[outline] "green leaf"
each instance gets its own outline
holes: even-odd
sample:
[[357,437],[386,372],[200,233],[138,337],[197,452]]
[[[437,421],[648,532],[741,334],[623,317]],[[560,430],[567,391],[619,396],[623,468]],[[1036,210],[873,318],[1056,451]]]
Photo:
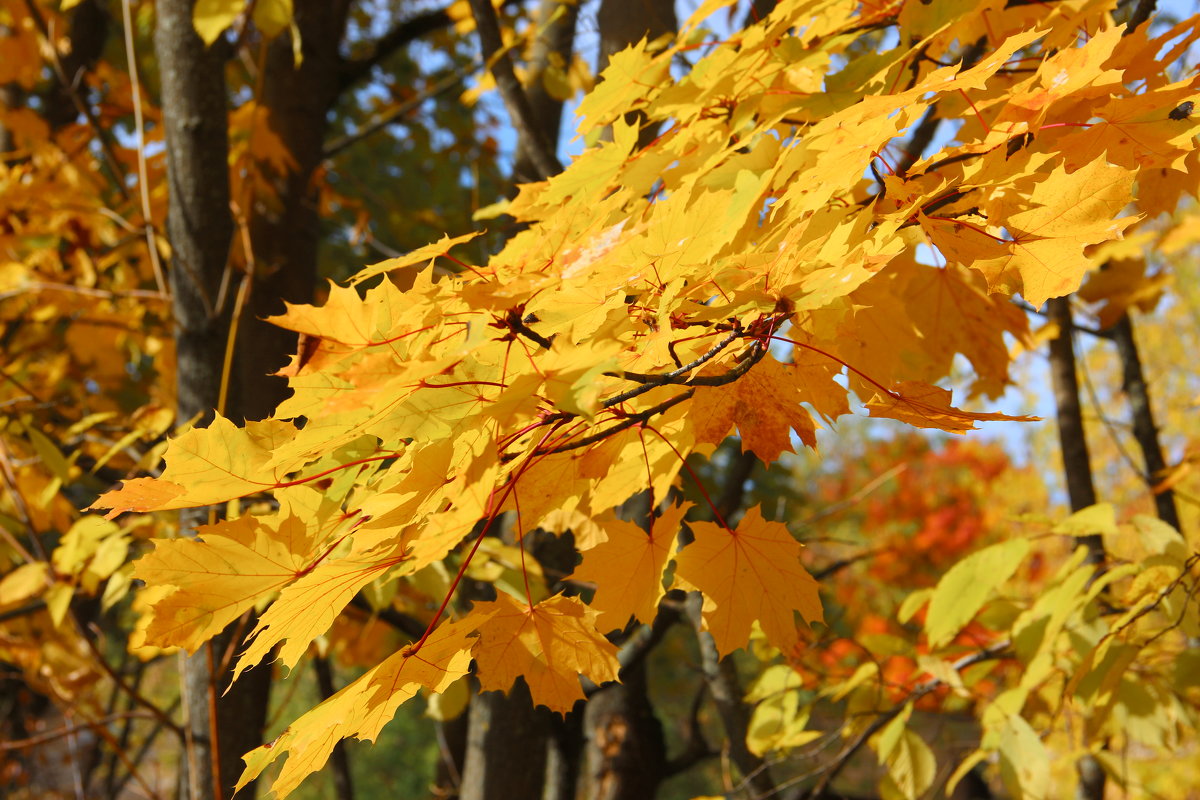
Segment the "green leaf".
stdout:
[[1092,505],[1074,513],[1054,528],[1052,532],[1056,534],[1074,536],[1103,535],[1113,535],[1117,533],[1115,509],[1109,502]]
[[931,599],[926,619],[926,631],[930,648],[937,648],[949,643],[982,607],[994,590],[1015,573],[1019,564],[1028,552],[1030,543],[1024,539],[1013,539],[984,549],[965,558],[949,570],[940,580]]
[[[935,756],[923,739],[911,730],[904,729],[900,737],[886,762],[888,772],[884,781],[891,784],[886,788],[894,790],[894,794],[907,800],[915,800],[923,795],[931,787],[936,776],[937,766]],[[881,793],[887,795],[885,788]]]

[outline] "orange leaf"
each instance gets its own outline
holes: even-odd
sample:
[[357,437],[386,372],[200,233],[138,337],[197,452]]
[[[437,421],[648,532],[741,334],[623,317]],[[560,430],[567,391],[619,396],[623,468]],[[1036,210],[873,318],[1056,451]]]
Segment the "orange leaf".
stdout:
[[895,419],[917,427],[938,429],[960,434],[975,428],[974,421],[1035,421],[1040,418],[1029,416],[1013,416],[997,413],[968,412],[950,406],[951,394],[949,390],[917,381],[907,381],[896,384],[885,394],[877,394],[865,404],[871,416]]
[[172,505],[173,500],[187,493],[186,487],[165,480],[150,478],[136,478],[123,481],[120,487],[104,493],[90,506],[89,510],[107,508],[112,509],[104,516],[110,520],[127,511],[144,512],[153,510],[188,507],[188,504]]
[[704,618],[722,656],[747,644],[754,620],[759,621],[769,641],[786,654],[792,651],[799,641],[794,615],[797,610],[807,623],[824,620],[816,582],[800,563],[801,544],[792,537],[784,524],[765,520],[756,506],[746,512],[736,529],[732,531],[712,523],[702,522],[691,524],[696,541],[682,549],[676,559],[676,576],[706,595]]
[[784,452],[794,452],[789,434],[794,429],[806,446],[816,447],[815,425],[810,415],[799,403],[804,397],[794,369],[784,365],[768,354],[734,383],[717,387],[698,387],[688,415],[695,425],[697,442],[720,444],[735,424],[742,438],[743,450],[751,450],[765,463],[774,462]]
[[609,539],[584,552],[582,562],[571,577],[575,580],[596,582],[597,590],[590,606],[600,612],[598,619],[601,631],[624,627],[631,615],[646,624],[651,623],[656,615],[658,604],[664,593],[662,578],[666,564],[674,554],[680,525],[691,504],[680,505],[674,505],[654,520],[650,533],[628,521],[613,519],[602,526]]
[[600,635],[595,623],[598,613],[575,598],[556,594],[532,607],[501,592],[496,601],[476,604],[475,609],[489,615],[490,619],[481,628],[475,653],[481,689],[508,691],[517,677],[523,676],[529,685],[533,702],[563,713],[570,711],[577,700],[585,699],[578,679],[583,676],[597,684],[617,680],[619,664],[616,658],[617,648]]

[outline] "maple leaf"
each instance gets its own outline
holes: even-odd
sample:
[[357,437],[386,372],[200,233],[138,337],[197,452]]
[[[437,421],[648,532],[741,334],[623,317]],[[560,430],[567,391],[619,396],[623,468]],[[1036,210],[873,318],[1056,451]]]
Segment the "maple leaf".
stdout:
[[[246,669],[258,663],[280,642],[286,640],[279,649],[278,659],[290,668],[297,663],[312,641],[330,628],[337,616],[364,586],[405,561],[402,545],[386,544],[344,557],[330,559],[309,567],[295,582],[282,589],[279,596],[259,618],[247,648],[241,655],[233,671],[233,681]],[[411,571],[411,564],[404,564],[403,572]]]
[[1038,417],[1026,416],[1012,416],[999,413],[968,412],[950,406],[951,394],[949,390],[917,381],[905,381],[894,385],[885,393],[877,394],[865,403],[871,416],[900,420],[916,427],[937,429],[960,434],[975,428],[975,421],[1036,421]]
[[247,516],[196,529],[199,540],[185,539],[154,540],[155,550],[135,562],[134,577],[152,586],[165,586],[170,592],[152,605],[142,641],[134,641],[133,646],[147,644],[159,647],[178,646],[192,652],[263,598],[301,576],[311,558],[318,532],[293,515],[281,520]]
[[599,611],[598,627],[603,630],[623,628],[632,616],[646,624],[651,623],[656,615],[658,604],[665,592],[663,586],[663,571],[675,552],[680,525],[691,503],[672,506],[655,518],[649,532],[625,520],[613,519],[601,525],[608,539],[584,552],[582,562],[570,577],[574,580],[595,582],[597,591],[590,605]]
[[1039,308],[1048,298],[1062,296],[1078,288],[1085,273],[1095,265],[1084,253],[1084,247],[1118,237],[1122,229],[1136,221],[1136,217],[1114,218],[1132,199],[1133,172],[1098,159],[1070,174],[1061,163],[1025,197],[1031,207],[1009,213],[1002,203],[988,216],[991,225],[1003,225],[1012,238],[1007,240],[987,232],[977,224],[919,215],[920,223],[947,259],[980,271],[987,280],[990,292],[1021,293],[1029,304]]
[[290,422],[276,419],[249,422],[241,429],[223,416],[217,415],[209,427],[192,429],[170,441],[165,458],[166,465],[159,479],[137,479],[126,481],[122,487],[103,494],[89,508],[108,508],[110,519],[126,511],[170,510],[216,504],[278,486],[281,481],[265,469],[276,446],[294,438],[297,429]]
[[410,646],[401,649],[318,706],[299,717],[274,740],[252,751],[244,757],[247,765],[237,784],[238,789],[257,778],[269,764],[286,754],[288,758],[270,788],[281,798],[294,790],[306,776],[322,768],[338,741],[352,736],[373,741],[401,704],[414,696],[421,687],[439,693],[467,673],[471,661],[470,650],[476,644],[471,634],[489,618],[487,614],[475,608],[467,619],[441,625],[431,633],[418,650]]
[[1003,296],[988,294],[978,273],[953,265],[938,269],[913,264],[908,271],[908,280],[902,291],[902,300],[914,307],[921,307],[927,311],[914,317],[914,324],[923,336],[925,353],[930,357],[930,375],[944,375],[949,373],[955,353],[961,353],[970,360],[976,375],[971,394],[981,393],[998,398],[1008,382],[1009,349],[1004,337],[1007,332],[1023,343],[1028,343],[1028,327],[1025,314]]
[[816,448],[815,425],[810,415],[799,403],[803,398],[803,390],[793,369],[782,364],[768,354],[733,384],[720,387],[698,387],[689,412],[689,418],[694,426],[697,442],[720,444],[728,435],[735,424],[742,438],[743,450],[752,450],[765,464],[777,460],[783,452],[793,452],[789,434],[794,430],[805,445]]
[[782,523],[766,521],[761,514],[760,507],[756,506],[746,512],[736,529],[731,530],[710,522],[691,523],[695,540],[680,551],[676,558],[676,580],[700,590],[705,597],[704,619],[720,654],[724,655],[748,643],[754,621],[758,621],[771,644],[788,654],[800,643],[795,621],[796,611],[808,623],[823,621],[823,612],[816,582],[800,563],[801,546]]
[[479,629],[479,639],[474,651],[481,689],[508,691],[516,678],[524,676],[534,703],[565,714],[584,696],[579,680],[582,675],[598,685],[618,678],[617,648],[605,639],[596,628],[597,611],[584,605],[578,598],[556,595],[532,606],[501,592],[495,601],[476,604],[475,608],[490,617]]

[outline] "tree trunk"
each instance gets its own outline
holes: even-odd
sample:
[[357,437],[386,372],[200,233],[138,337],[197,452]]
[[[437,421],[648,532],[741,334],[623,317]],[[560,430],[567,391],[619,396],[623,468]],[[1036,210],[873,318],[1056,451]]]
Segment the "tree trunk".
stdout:
[[654,713],[647,694],[645,662],[641,661],[631,669],[622,671],[622,683],[605,686],[590,697],[585,708],[583,724],[586,737],[586,781],[583,796],[593,800],[641,800],[654,797],[659,785],[666,775],[666,750],[662,727]]
[[509,800],[517,798],[538,798],[542,796],[546,761],[546,742],[552,726],[552,714],[546,708],[534,708],[528,687],[522,678],[518,678],[508,693],[492,691],[473,696],[468,711],[467,754],[460,787],[460,799],[465,800]]
[[268,110],[268,122],[293,158],[293,168],[279,183],[278,205],[270,209],[252,209],[251,238],[254,255],[254,276],[249,301],[240,322],[237,348],[240,382],[246,391],[239,397],[238,410],[248,419],[264,419],[287,394],[286,381],[273,375],[296,349],[296,334],[263,321],[267,317],[284,313],[284,303],[311,303],[314,297],[321,226],[314,175],[321,164],[328,117],[339,96],[340,57],[338,50],[345,28],[348,3],[343,0],[298,0],[294,6],[294,18],[302,43],[302,63],[296,66],[290,34],[283,34],[271,43],[265,61],[261,102]]
[[[534,42],[530,78],[525,90],[535,123],[551,147],[556,147],[560,135],[563,103],[547,90],[544,77],[555,61],[559,61],[568,68],[573,56],[573,46],[579,9],[578,3],[564,4],[558,0],[541,0],[533,24],[542,31]],[[538,174],[531,151],[532,145],[527,136],[519,136],[513,174],[513,184],[537,180]]]
[[[1141,366],[1141,361],[1130,317],[1127,313],[1112,327],[1112,334],[1121,360],[1123,376],[1122,388],[1129,401],[1133,423],[1133,432],[1142,452],[1145,465],[1143,478],[1151,489],[1158,483],[1166,466],[1158,436],[1158,430],[1154,418],[1147,385]],[[1180,522],[1172,489],[1168,489],[1153,494],[1158,518],[1180,530]]]
[[[177,418],[182,422],[198,416],[204,424],[217,406],[223,360],[231,316],[230,303],[218,306],[219,289],[225,274],[233,228],[229,210],[228,141],[224,60],[218,48],[205,48],[192,26],[192,0],[159,0],[155,44],[161,74],[163,123],[165,128],[170,199],[167,230],[172,249],[170,268],[177,355]],[[228,630],[183,662],[189,746],[186,781],[192,800],[229,797],[242,768],[241,755],[260,744],[269,693],[270,667],[255,669],[222,696],[225,681],[216,676],[232,635]],[[180,515],[184,536],[206,520],[207,511],[193,510]],[[254,797],[253,785],[239,796]]]
[[[1051,375],[1056,402],[1059,434],[1064,471],[1071,508],[1076,511],[1095,504],[1096,498],[1079,396],[1073,338],[1073,325],[1069,297],[1059,297],[1048,301],[1048,316],[1059,328],[1057,336],[1049,344]],[[1077,789],[1077,800],[1103,800],[1105,789],[1105,775],[1098,761],[1090,753],[1077,760],[1076,765],[1079,781]],[[1101,535],[1095,534],[1080,537],[1080,541],[1087,549],[1087,562],[1100,568],[1106,559]]]
[[[1065,479],[1071,508],[1074,512],[1095,504],[1096,498],[1079,394],[1073,338],[1073,326],[1069,298],[1052,298],[1048,303],[1048,318],[1059,327],[1057,336],[1049,342],[1049,359],[1057,412],[1057,421]],[[1088,549],[1088,563],[1099,564],[1104,560],[1103,544],[1099,536],[1086,536],[1079,539]]]

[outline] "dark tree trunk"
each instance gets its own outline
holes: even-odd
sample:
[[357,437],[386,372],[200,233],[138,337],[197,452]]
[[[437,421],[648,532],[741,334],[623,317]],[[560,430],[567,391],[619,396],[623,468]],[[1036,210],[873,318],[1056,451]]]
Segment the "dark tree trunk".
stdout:
[[[1130,317],[1126,314],[1112,327],[1112,335],[1122,363],[1123,379],[1122,386],[1130,405],[1134,436],[1142,452],[1145,466],[1143,478],[1151,489],[1159,482],[1166,467],[1153,414],[1148,388],[1142,369],[1140,357]],[[1180,529],[1180,522],[1172,489],[1167,489],[1153,494],[1158,517],[1175,528]]]
[[[1064,297],[1050,300],[1048,304],[1048,318],[1059,327],[1057,336],[1048,344],[1052,383],[1056,401],[1057,419],[1064,473],[1071,508],[1074,512],[1095,504],[1096,499],[1079,393],[1073,337],[1073,325],[1069,299]],[[1089,563],[1100,564],[1104,559],[1103,545],[1099,536],[1084,536],[1080,540],[1088,549]]]
[[[606,68],[612,55],[645,38],[652,41],[664,35],[674,33],[679,29],[673,0],[602,0],[597,16],[600,33],[600,48],[597,66],[597,75]],[[658,125],[646,125],[641,112],[627,115],[626,120],[639,127],[638,148],[646,147],[658,134]]]
[[[561,129],[563,101],[555,98],[547,89],[543,78],[555,59],[560,59],[564,65],[569,65],[573,56],[573,46],[579,9],[578,3],[563,4],[558,0],[541,0],[534,24],[543,29],[534,44],[529,84],[525,89],[535,124],[551,147],[556,147]],[[513,176],[513,184],[537,180],[538,173],[531,150],[532,145],[527,136],[519,136]]]
[[467,755],[461,779],[460,796],[463,800],[509,800],[513,798],[527,798],[534,800],[542,796],[546,763],[546,741],[552,728],[552,714],[547,709],[533,706],[529,690],[523,679],[519,678],[507,694],[496,691],[482,693],[472,697],[468,712]]
[[284,303],[311,303],[314,295],[321,228],[314,175],[321,163],[328,116],[341,92],[339,44],[345,31],[348,3],[343,0],[298,0],[293,9],[303,48],[301,65],[296,67],[290,33],[279,36],[268,48],[261,101],[268,110],[268,121],[294,160],[293,168],[281,181],[277,208],[254,213],[250,227],[255,269],[250,298],[239,325],[238,348],[239,378],[245,389],[238,405],[241,414],[248,419],[264,419],[287,394],[286,380],[272,376],[296,349],[296,335],[262,320],[284,312]]
[[605,686],[590,697],[585,708],[583,724],[586,737],[586,781],[583,796],[593,800],[641,800],[654,797],[661,782],[666,776],[666,748],[661,724],[653,712],[647,693],[645,670],[645,661],[640,661],[633,669],[621,671],[623,683]]
[[[165,126],[170,202],[166,229],[172,246],[170,269],[177,355],[177,417],[181,422],[198,416],[205,425],[217,404],[232,304],[217,304],[220,287],[226,271],[233,226],[229,208],[228,143],[224,58],[218,48],[206,48],[192,27],[192,0],[159,0],[155,44],[161,74],[163,122]],[[229,677],[216,675],[229,645],[231,631],[226,631],[183,663],[189,749],[185,759],[186,781],[192,800],[229,797],[242,768],[241,756],[261,743],[269,693],[270,667],[253,670],[227,693],[221,694]],[[180,515],[184,534],[206,521],[207,511],[197,509]],[[254,797],[252,785],[238,796]]]
[[[1059,434],[1064,471],[1071,508],[1076,511],[1095,504],[1096,498],[1079,396],[1073,338],[1073,324],[1069,297],[1050,299],[1048,306],[1048,318],[1059,326],[1058,334],[1049,344],[1051,375],[1056,402]],[[1078,800],[1103,800],[1105,789],[1105,773],[1093,755],[1086,755],[1075,762],[1079,779],[1077,794]],[[1099,568],[1104,564],[1105,554],[1102,536],[1097,534],[1080,537],[1080,541],[1087,549],[1087,562]]]

